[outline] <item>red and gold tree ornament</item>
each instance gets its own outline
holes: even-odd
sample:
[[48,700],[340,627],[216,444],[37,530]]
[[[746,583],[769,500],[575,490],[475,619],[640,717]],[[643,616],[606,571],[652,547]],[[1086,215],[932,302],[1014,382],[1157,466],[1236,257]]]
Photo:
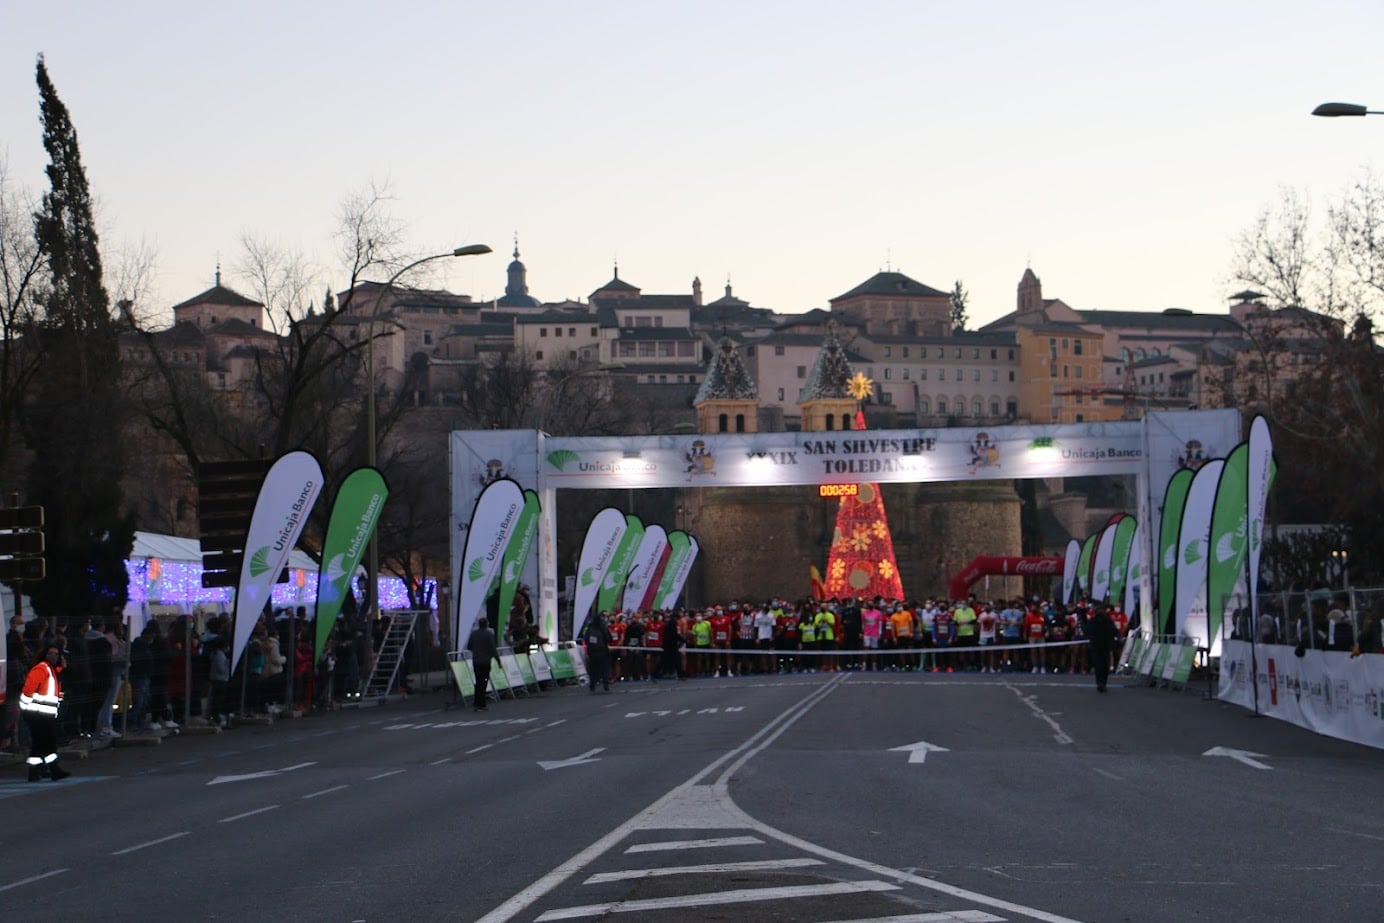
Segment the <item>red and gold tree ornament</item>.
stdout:
[[[861,483],[854,494],[842,492],[828,563],[825,590],[827,597],[853,597],[903,599],[903,593],[883,499],[877,484]],[[848,383],[849,393],[859,402],[873,393],[873,381],[858,372]],[[858,409],[855,426],[858,431],[865,428],[863,414]]]

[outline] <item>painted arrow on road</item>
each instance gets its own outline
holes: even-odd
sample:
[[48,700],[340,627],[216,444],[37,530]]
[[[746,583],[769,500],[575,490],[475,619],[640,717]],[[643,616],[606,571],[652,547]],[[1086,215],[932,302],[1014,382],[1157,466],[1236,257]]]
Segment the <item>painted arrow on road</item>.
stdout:
[[316,765],[316,762],[307,762],[276,770],[269,770],[237,775],[219,776],[208,782],[207,785],[214,785],[274,777],[283,773]]
[[908,745],[892,748],[889,752],[909,752],[909,763],[924,763],[929,752],[949,752],[947,748],[932,744],[925,741],[921,741]]
[[542,761],[538,763],[545,771],[573,766],[596,761],[596,754],[603,752],[605,748],[596,748],[580,755],[566,760],[554,761]]
[[1217,756],[1230,758],[1253,768],[1261,770],[1272,770],[1271,766],[1257,761],[1256,757],[1261,758],[1266,758],[1265,754],[1256,753],[1248,751],[1219,747],[1215,747],[1205,752],[1202,756]]

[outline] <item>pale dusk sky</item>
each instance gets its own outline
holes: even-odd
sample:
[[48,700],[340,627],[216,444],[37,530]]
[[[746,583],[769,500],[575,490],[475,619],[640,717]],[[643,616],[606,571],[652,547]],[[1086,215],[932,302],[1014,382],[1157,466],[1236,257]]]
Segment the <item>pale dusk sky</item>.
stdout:
[[821,307],[881,269],[893,268],[937,289],[966,286],[974,325],[1009,312],[1026,265],[1043,279],[1044,293],[1082,309],[1225,311],[1234,239],[1285,186],[1305,191],[1319,211],[1349,183],[1384,164],[1384,117],[1327,120],[1308,115],[1323,100],[1384,106],[1384,3],[1370,2],[893,2],[408,2],[82,2],[9,0],[0,16],[0,155],[10,183],[39,196],[46,185],[34,66],[40,52],[77,129],[107,253],[142,244],[157,260],[145,307],[165,308],[211,286],[218,257],[233,288],[242,235],[251,234],[308,254],[333,290],[346,282],[331,239],[342,201],[373,183],[387,184],[415,255],[483,241],[495,254],[446,262],[428,281],[484,300],[501,294],[516,231],[532,294],[545,301],[585,297],[610,278],[612,265],[647,293],[685,293],[698,275],[709,301],[731,280],[736,296],[786,314]]

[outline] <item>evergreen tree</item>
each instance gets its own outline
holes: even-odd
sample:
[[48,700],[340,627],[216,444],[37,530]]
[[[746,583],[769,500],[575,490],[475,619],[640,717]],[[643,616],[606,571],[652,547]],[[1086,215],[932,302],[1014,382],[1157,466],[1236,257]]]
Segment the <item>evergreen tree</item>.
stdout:
[[954,331],[964,331],[968,320],[967,302],[968,295],[963,286],[961,281],[957,280],[950,294],[951,316]]
[[126,602],[128,582],[123,563],[133,545],[133,519],[122,510],[123,448],[120,435],[123,406],[118,346],[119,328],[102,281],[102,266],[88,186],[75,129],[40,56],[37,67],[44,145],[50,161],[46,171],[50,186],[34,216],[36,241],[48,268],[47,290],[42,299],[43,311],[34,333],[42,358],[26,417],[25,434],[33,453],[29,500],[46,507],[48,578],[29,587],[35,610],[46,616],[70,619],[87,614],[105,615]]

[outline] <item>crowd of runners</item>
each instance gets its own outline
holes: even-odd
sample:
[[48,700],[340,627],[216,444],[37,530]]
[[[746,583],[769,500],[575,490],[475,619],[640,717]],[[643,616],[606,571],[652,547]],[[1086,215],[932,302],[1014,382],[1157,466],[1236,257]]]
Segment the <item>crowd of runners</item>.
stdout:
[[[1084,604],[1068,607],[1040,599],[986,601],[968,600],[798,600],[771,599],[758,604],[730,603],[675,613],[601,613],[611,637],[611,678],[619,682],[656,677],[669,649],[678,648],[678,667],[687,676],[724,676],[846,670],[879,671],[1085,673],[1091,669],[1084,637]],[[1129,618],[1116,606],[1109,611],[1121,642],[1129,630]]]

